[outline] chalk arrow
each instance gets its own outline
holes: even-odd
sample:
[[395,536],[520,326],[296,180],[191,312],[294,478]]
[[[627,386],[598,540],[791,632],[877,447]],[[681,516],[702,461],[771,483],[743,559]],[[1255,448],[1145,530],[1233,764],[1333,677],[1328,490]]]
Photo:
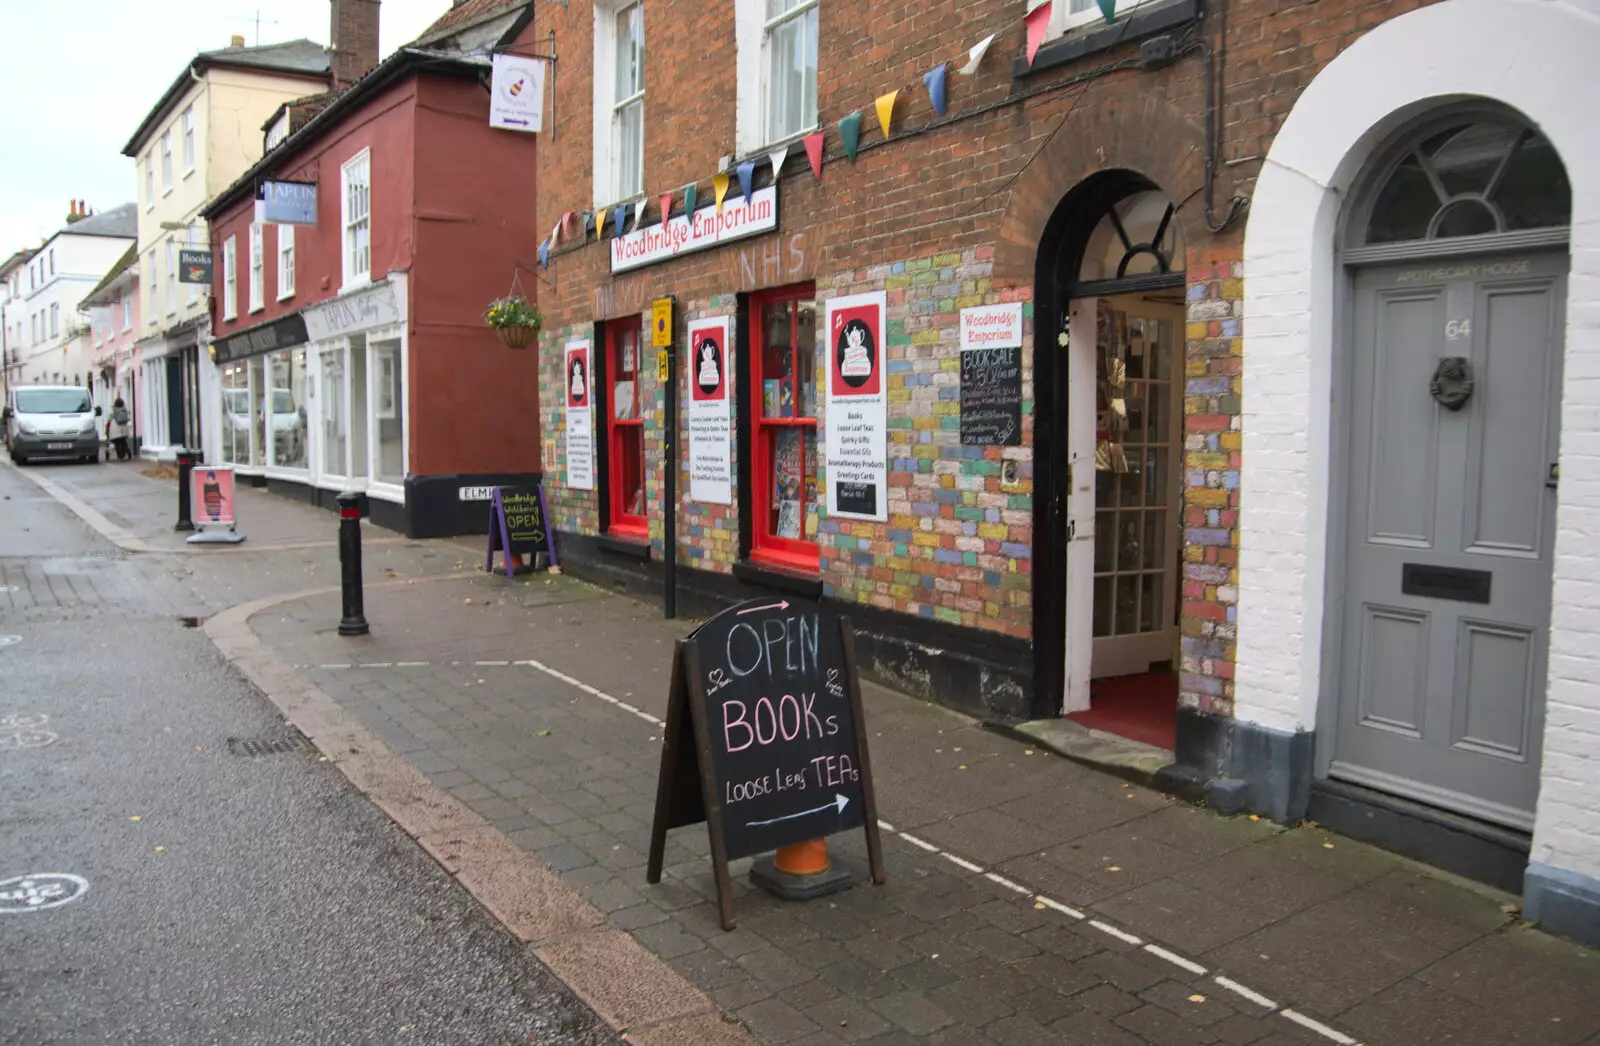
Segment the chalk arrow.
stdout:
[[737,616],[741,616],[745,614],[776,608],[781,609],[788,609],[790,604],[785,600],[778,603],[765,605],[738,611]]
[[833,809],[841,814],[850,800],[846,796],[836,793],[833,801],[816,808],[767,820],[746,823],[748,827],[755,827],[773,824]]

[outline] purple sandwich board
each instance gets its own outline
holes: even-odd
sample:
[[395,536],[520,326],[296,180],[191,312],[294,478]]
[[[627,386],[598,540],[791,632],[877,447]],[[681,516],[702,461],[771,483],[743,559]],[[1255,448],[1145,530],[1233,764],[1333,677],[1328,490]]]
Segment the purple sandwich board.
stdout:
[[494,554],[501,552],[505,573],[508,578],[514,576],[513,555],[531,556],[540,551],[546,551],[550,567],[557,565],[554,543],[546,522],[545,501],[541,483],[528,487],[495,487],[490,502],[489,532],[485,571],[494,571]]

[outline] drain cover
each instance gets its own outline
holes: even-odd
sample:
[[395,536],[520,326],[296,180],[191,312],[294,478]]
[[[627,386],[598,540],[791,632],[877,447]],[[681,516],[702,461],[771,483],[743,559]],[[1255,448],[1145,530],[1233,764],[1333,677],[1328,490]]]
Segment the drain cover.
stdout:
[[227,742],[229,751],[236,755],[256,757],[301,751],[309,751],[312,747],[304,736],[294,731],[284,734],[267,737],[243,739],[230,737]]

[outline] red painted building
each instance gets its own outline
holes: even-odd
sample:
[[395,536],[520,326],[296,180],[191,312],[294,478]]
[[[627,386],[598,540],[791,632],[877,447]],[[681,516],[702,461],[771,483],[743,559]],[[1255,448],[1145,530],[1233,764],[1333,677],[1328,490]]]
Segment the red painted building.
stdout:
[[[508,349],[482,319],[489,301],[505,295],[521,265],[520,292],[534,299],[536,135],[489,127],[490,50],[527,46],[531,4],[465,0],[410,46],[402,48],[343,90],[285,106],[264,129],[270,146],[263,159],[203,209],[213,236],[213,359],[221,382],[220,457],[262,486],[330,507],[339,490],[367,491],[374,519],[417,537],[481,531],[485,507],[476,488],[535,479],[540,459],[536,352]],[[267,222],[267,192],[300,210],[294,224]]]

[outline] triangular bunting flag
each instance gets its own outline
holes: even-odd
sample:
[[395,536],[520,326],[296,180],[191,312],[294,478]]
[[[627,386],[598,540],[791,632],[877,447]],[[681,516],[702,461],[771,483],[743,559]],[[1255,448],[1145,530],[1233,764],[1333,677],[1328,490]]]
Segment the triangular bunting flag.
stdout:
[[545,268],[549,267],[550,240],[547,239],[539,244],[539,255],[541,266]]
[[604,229],[608,208],[602,207],[597,209],[596,213],[595,230],[596,239],[602,239],[604,236]]
[[780,175],[790,147],[786,145],[769,153],[769,160],[771,164],[773,172],[773,179],[775,183]]
[[713,178],[714,199],[716,213],[720,214],[729,185],[730,181],[728,174],[724,171],[719,171]]
[[822,175],[824,135],[820,130],[804,137],[803,142],[811,168],[816,178],[820,179]]
[[664,226],[670,217],[672,202],[672,193],[668,192],[661,195],[659,202],[662,217],[661,222]]
[[889,138],[894,106],[899,91],[895,90],[878,97],[875,101],[875,107],[882,132],[885,138]]
[[1113,24],[1116,5],[1116,0],[1098,0],[1098,6],[1107,24]]
[[861,114],[858,110],[839,120],[839,127],[844,149],[849,159],[854,162],[858,152],[860,132]]
[[995,34],[990,34],[969,50],[968,61],[957,71],[962,75],[971,75],[976,71],[983,59],[987,50],[995,39]]
[[748,205],[751,201],[753,174],[755,165],[754,161],[747,161],[738,165],[736,169],[739,180],[741,193]]
[[614,220],[614,235],[618,237],[623,236],[628,210],[626,203],[618,206],[613,210]]
[[930,100],[937,114],[942,117],[946,114],[947,106],[946,64],[942,63],[923,76],[923,81],[929,94]]
[[647,209],[648,198],[639,200],[635,205],[632,228],[636,232],[641,224]]
[[685,186],[683,190],[685,206],[684,209],[686,215],[690,216],[691,220],[696,210],[697,198],[697,185],[692,183]]
[[554,226],[550,235],[548,238],[552,244],[558,243],[562,229],[561,223],[558,222],[556,226]]
[[1044,39],[1048,26],[1052,6],[1051,2],[1041,2],[1027,13],[1024,20],[1026,28],[1026,53],[1027,63],[1031,67],[1037,52]]
[[[584,210],[579,217],[579,231],[586,237],[591,228],[590,223],[594,216],[592,211]],[[594,227],[598,229],[598,223]]]
[[567,211],[562,214],[558,227],[559,233],[570,233],[570,222],[574,215],[572,211]]

